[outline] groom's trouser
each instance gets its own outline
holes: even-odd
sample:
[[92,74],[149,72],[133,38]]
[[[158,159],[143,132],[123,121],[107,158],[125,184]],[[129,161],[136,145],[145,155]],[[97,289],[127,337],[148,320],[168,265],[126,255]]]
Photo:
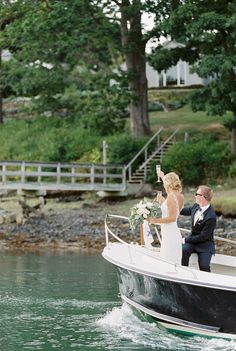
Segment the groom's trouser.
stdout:
[[198,257],[198,261],[199,269],[202,271],[210,272],[210,263],[212,255],[212,253],[208,252],[196,252],[193,244],[186,243],[183,245],[182,252],[182,265],[184,266],[188,266],[189,264],[189,259],[191,254],[193,253],[197,253]]

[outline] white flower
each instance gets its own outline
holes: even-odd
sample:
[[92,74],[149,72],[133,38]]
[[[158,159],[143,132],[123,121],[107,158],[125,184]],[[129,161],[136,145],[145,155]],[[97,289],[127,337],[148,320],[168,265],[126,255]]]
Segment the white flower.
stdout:
[[146,208],[142,207],[143,208],[139,208],[137,211],[138,214],[141,215],[147,215],[151,212]]
[[130,226],[134,229],[138,224],[143,223],[146,218],[151,217],[157,217],[158,215],[159,208],[159,204],[155,202],[151,202],[151,201],[145,198],[142,200],[136,205],[131,209],[131,214],[129,218]]
[[146,204],[145,204],[141,202],[137,204],[137,209],[145,209],[146,208]]
[[202,221],[204,218],[204,214],[202,214],[198,217],[198,221]]
[[147,202],[146,205],[146,207],[151,208],[153,207],[153,203],[151,202]]

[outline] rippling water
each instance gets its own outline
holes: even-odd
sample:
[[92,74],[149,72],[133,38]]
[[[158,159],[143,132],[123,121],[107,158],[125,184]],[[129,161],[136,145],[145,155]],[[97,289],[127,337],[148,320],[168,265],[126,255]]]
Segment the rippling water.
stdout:
[[1,254],[0,259],[0,351],[41,350],[45,351],[54,350],[80,350],[84,351],[93,350],[109,350],[126,351],[137,350],[141,351],[156,350],[215,350],[236,350],[236,343],[231,341],[190,337],[177,336],[160,330],[157,325],[137,317],[126,304],[122,305],[118,296],[117,279],[115,269],[99,256],[86,256],[74,254],[42,254],[27,254],[17,255]]

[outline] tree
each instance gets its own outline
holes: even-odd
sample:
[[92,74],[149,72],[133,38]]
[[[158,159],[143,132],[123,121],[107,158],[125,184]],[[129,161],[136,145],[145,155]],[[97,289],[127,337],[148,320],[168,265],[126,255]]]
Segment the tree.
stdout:
[[2,56],[2,52],[5,47],[4,46],[4,41],[2,37],[2,35],[7,25],[9,25],[15,18],[15,16],[12,16],[11,13],[10,9],[14,7],[15,5],[5,1],[2,1],[2,3],[0,3],[0,124],[3,124],[3,101],[4,89],[4,85],[3,72],[2,74],[3,69]]
[[[162,33],[160,29],[160,25],[165,18],[178,4],[178,0],[168,0],[164,1],[158,0],[102,0],[104,10],[110,20],[119,24],[121,35],[121,43],[122,51],[124,56],[128,74],[128,80],[131,97],[129,108],[131,125],[131,130],[133,137],[138,138],[150,134],[150,125],[148,111],[148,98],[147,93],[148,89],[146,73],[146,63],[147,59],[146,48],[148,41],[154,38],[158,41]],[[144,14],[148,17],[152,17],[155,26],[148,30],[144,28],[142,17]],[[101,3],[100,0],[96,3]]]
[[[128,0],[122,0],[109,2],[119,7],[117,9],[120,13],[120,21],[121,39],[128,75],[129,87],[132,95],[132,99],[129,107],[131,123],[131,130],[134,137],[137,138],[150,134],[150,127],[148,115],[147,81],[146,74],[146,62],[145,53],[146,41],[142,32],[142,25],[141,21],[142,11],[142,5],[140,0],[136,0],[132,2]],[[110,10],[116,10],[110,6]]]
[[[92,75],[104,70],[106,81],[109,66],[110,76],[114,78],[114,69],[121,65],[120,55],[124,55],[127,68],[127,76],[130,98],[129,109],[132,135],[137,138],[150,134],[150,128],[148,112],[147,84],[146,71],[146,54],[145,50],[147,42],[154,36],[158,39],[161,34],[158,27],[172,7],[172,1],[163,2],[159,0],[68,0],[54,1],[50,0],[44,1],[14,0],[15,6],[24,7],[24,16],[7,27],[4,31],[5,44],[12,50],[13,58],[8,76],[8,83],[17,95],[21,94],[33,97],[34,105],[42,112],[49,111],[54,112],[65,111],[63,103],[67,100],[61,98],[71,86],[73,79],[72,74],[77,66],[83,68]],[[142,17],[145,12],[153,17],[156,27],[155,32],[151,30],[144,30]],[[88,88],[89,84],[86,83],[75,87],[85,92]],[[124,94],[128,94],[124,83],[122,87]],[[114,111],[113,119],[121,114]],[[121,107],[125,113],[124,98]],[[108,86],[106,91],[115,91]],[[120,77],[119,74],[116,81],[119,85]],[[118,92],[117,99],[121,96]]]
[[236,158],[236,48],[235,44],[236,40],[236,19],[235,15],[236,5],[235,1],[227,0],[204,0],[200,1],[196,0],[189,0],[185,1],[179,1],[176,8],[170,14],[163,24],[162,28],[165,35],[178,42],[184,44],[183,46],[168,50],[158,47],[153,52],[150,58],[151,63],[159,70],[166,69],[175,64],[180,58],[192,64],[192,71],[197,73],[201,77],[209,81],[206,86],[193,92],[190,97],[192,109],[195,111],[202,110],[207,111],[209,115],[223,115],[229,110],[232,114],[232,118],[228,124],[232,130],[232,153]]
[[[88,128],[100,127],[99,122],[94,123],[97,119],[97,115],[92,115],[87,103],[94,106],[95,112],[99,111],[105,125],[109,127],[106,132],[111,132],[121,128],[124,122],[128,100],[124,98],[120,99],[120,92],[109,84],[111,79],[119,81],[119,75],[112,71],[112,64],[118,49],[119,28],[107,20],[101,8],[94,5],[91,1],[83,0],[64,0],[59,2],[50,1],[32,2],[28,1],[24,2],[24,16],[7,27],[4,32],[5,46],[9,48],[12,54],[12,59],[9,64],[7,80],[9,85],[16,95],[21,95],[31,97],[33,104],[33,109],[40,113],[60,114],[65,117],[75,114],[79,118],[83,119],[82,124]],[[95,94],[101,88],[102,81],[102,89],[100,99],[86,98]],[[96,129],[105,132],[105,127]],[[113,121],[111,121],[111,111],[113,111]],[[123,95],[127,90],[124,85]],[[85,115],[89,121],[85,123]],[[68,97],[71,101],[68,104]],[[77,89],[76,97],[74,93]],[[110,94],[110,98],[106,97]]]
[[[3,124],[3,115],[4,117],[3,108],[3,99],[8,93],[9,88],[8,81],[8,77],[6,78],[5,64],[2,60],[2,54],[4,49],[9,49],[8,42],[6,41],[5,34],[6,29],[12,26],[17,21],[23,18],[28,9],[28,5],[36,7],[37,3],[37,0],[32,1],[30,0],[20,0],[16,1],[6,0],[2,0],[0,3],[0,123]],[[12,52],[14,52],[14,47],[11,47]]]
[[2,66],[2,51],[0,48],[0,124],[4,123],[3,122],[3,105],[2,90],[2,86],[1,82],[2,82],[1,76]]

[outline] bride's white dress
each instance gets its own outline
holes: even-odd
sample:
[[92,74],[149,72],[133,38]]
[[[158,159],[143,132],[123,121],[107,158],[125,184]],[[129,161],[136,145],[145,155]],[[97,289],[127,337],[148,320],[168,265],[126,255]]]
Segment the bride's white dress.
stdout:
[[[179,213],[179,208],[178,201],[174,195],[173,195],[176,202],[177,216],[176,220],[175,222],[167,223],[162,223],[161,226],[161,240],[160,257],[167,261],[169,261],[175,264],[181,264],[182,252],[182,237],[179,229],[177,225],[177,220]],[[161,205],[162,218],[167,217],[168,217],[168,211],[167,200],[165,200]]]

